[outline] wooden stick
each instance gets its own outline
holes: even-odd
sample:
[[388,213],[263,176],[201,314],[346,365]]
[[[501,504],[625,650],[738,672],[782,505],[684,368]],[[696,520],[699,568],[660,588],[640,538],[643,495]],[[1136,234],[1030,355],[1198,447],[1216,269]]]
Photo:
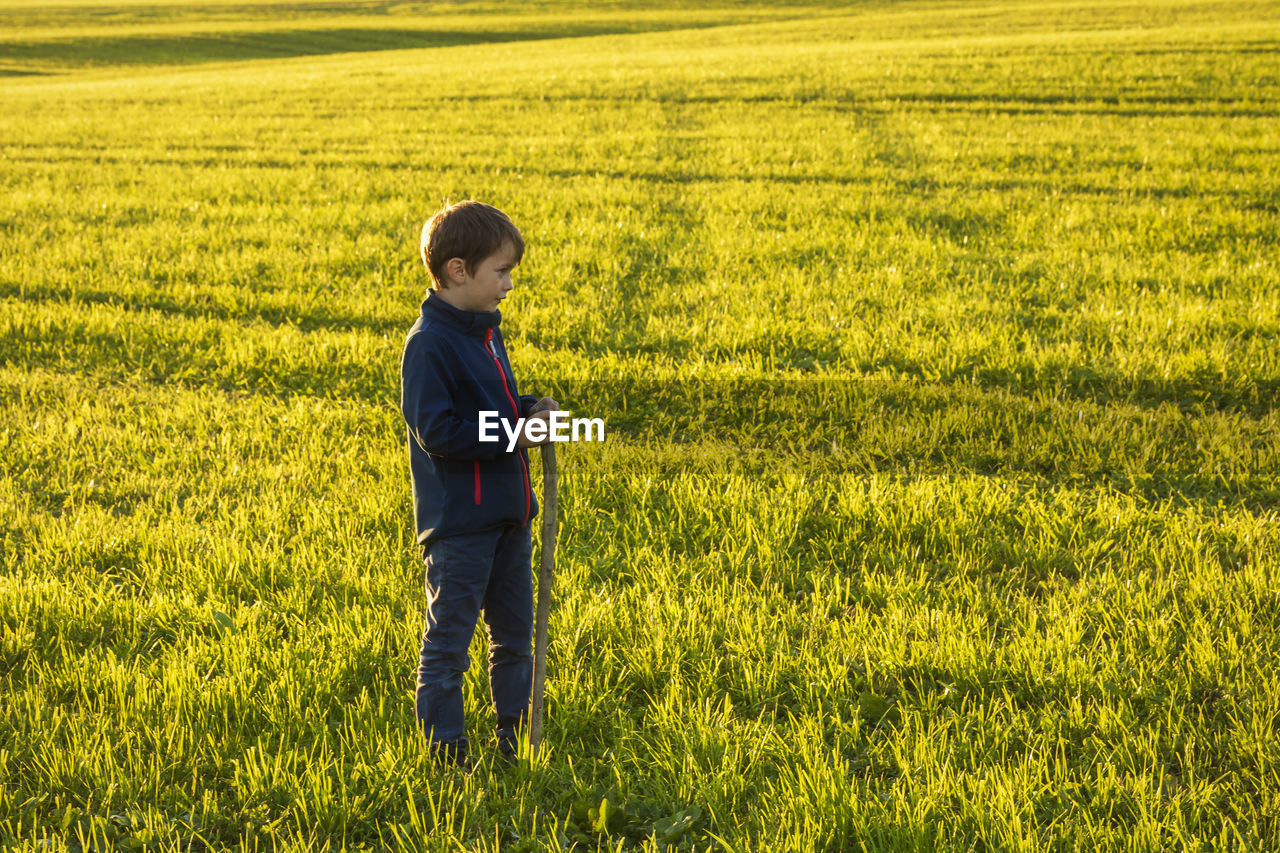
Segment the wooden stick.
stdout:
[[541,455],[543,467],[543,516],[539,581],[534,649],[534,664],[530,729],[530,748],[535,749],[541,744],[544,703],[546,652],[548,634],[548,621],[554,572],[554,553],[557,529],[557,479],[555,450],[552,442],[541,446]]

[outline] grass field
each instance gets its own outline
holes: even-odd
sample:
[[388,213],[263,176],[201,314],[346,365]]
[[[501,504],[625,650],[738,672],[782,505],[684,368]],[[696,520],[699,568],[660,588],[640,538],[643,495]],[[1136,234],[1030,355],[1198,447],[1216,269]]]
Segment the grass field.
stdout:
[[[845,850],[1272,851],[1280,844],[1280,163],[1280,2],[1205,0],[919,0],[822,6],[538,3],[0,2],[0,808],[0,846],[26,850]],[[511,213],[530,244],[504,324],[521,387],[608,422],[605,444],[561,446],[559,573],[551,628],[546,749],[510,770],[486,756],[469,776],[431,768],[414,728],[413,681],[425,602],[413,537],[404,431],[398,410],[400,348],[426,286],[415,249],[422,220],[445,200],[485,199]],[[492,721],[479,635],[466,687],[471,734],[482,746]]]

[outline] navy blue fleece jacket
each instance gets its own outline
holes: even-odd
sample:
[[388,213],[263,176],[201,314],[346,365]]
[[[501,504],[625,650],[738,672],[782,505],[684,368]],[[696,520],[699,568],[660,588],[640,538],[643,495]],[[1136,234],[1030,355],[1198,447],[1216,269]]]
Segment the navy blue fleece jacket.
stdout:
[[530,412],[536,398],[519,395],[500,332],[501,312],[460,311],[433,293],[423,302],[421,315],[408,332],[402,359],[402,413],[406,422],[418,544],[425,544],[439,537],[492,529],[508,524],[527,525],[538,510],[531,487],[527,452],[520,447],[508,453],[506,433],[500,427],[493,431],[501,440],[487,443],[479,440],[479,412],[494,411],[508,424]]

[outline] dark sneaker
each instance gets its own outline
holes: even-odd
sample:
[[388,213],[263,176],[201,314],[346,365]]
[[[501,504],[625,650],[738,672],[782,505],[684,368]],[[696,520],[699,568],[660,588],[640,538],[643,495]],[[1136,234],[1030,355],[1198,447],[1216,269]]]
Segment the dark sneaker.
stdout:
[[471,769],[471,763],[468,754],[468,745],[466,740],[447,742],[432,742],[431,747],[434,760],[437,765],[445,767],[455,767],[466,772]]
[[516,738],[512,737],[504,737],[500,736],[497,740],[497,753],[500,761],[503,765],[512,766],[517,763],[518,753],[518,742]]

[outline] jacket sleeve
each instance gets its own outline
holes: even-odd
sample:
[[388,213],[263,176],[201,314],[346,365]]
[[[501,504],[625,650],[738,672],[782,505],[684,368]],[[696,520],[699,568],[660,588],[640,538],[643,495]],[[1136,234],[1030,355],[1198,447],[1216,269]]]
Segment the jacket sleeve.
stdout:
[[521,416],[528,417],[532,408],[540,398],[530,395],[520,395]]
[[415,335],[407,342],[402,363],[402,387],[401,410],[408,428],[410,439],[429,455],[466,460],[492,460],[506,451],[506,436],[501,427],[495,424],[488,434],[498,437],[496,441],[482,442],[479,438],[479,424],[475,412],[461,413],[457,411],[449,386],[444,359],[440,352],[422,342],[423,335]]

